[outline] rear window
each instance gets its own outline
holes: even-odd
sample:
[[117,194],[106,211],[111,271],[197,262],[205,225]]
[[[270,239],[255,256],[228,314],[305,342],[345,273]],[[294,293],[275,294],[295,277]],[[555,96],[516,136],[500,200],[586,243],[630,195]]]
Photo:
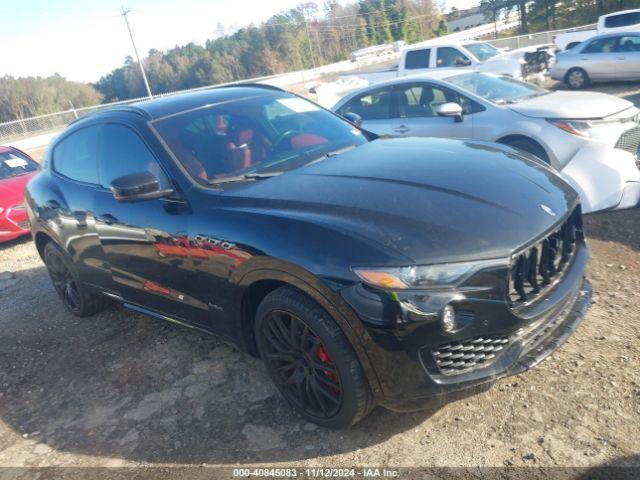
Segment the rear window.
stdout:
[[430,49],[425,49],[421,50],[417,50],[409,51],[406,54],[405,65],[405,69],[422,69],[429,68],[430,54]]
[[58,143],[54,149],[53,154],[53,169],[62,175],[73,180],[94,184],[99,184],[96,155],[99,126],[90,126],[74,132],[73,132]]
[[13,150],[0,152],[0,180],[20,176],[37,170],[38,166],[35,162],[19,152]]
[[605,18],[604,24],[606,28],[616,28],[629,26],[637,24],[640,24],[640,12],[630,12],[626,13],[617,15],[612,15]]

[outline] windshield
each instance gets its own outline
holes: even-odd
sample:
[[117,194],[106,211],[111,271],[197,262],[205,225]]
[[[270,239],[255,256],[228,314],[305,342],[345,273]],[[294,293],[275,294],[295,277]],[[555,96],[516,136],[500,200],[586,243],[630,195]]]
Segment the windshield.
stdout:
[[522,100],[550,93],[549,91],[530,84],[519,81],[507,76],[500,76],[477,72],[471,72],[469,73],[459,74],[446,78],[447,81],[455,85],[479,96],[489,101],[499,104],[516,103]]
[[362,132],[347,122],[324,110],[313,103],[286,93],[268,91],[263,95],[229,101],[208,107],[186,112],[156,121],[154,126],[193,179],[204,185],[249,181],[275,175],[368,142]]
[[6,179],[23,175],[37,170],[38,166],[36,163],[24,155],[14,150],[9,150],[5,151],[0,151],[0,180]]
[[473,43],[464,45],[464,47],[468,50],[481,61],[484,61],[496,55],[500,52],[496,48],[491,45],[487,43]]

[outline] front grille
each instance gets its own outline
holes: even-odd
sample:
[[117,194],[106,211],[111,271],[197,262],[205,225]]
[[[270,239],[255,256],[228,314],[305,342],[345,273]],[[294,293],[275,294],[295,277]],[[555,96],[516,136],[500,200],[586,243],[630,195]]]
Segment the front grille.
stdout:
[[638,159],[638,155],[640,148],[640,125],[635,127],[628,130],[621,135],[615,145],[615,148],[621,149],[631,153],[636,156],[636,164],[640,169],[640,163]]
[[486,365],[496,358],[497,353],[503,349],[509,341],[507,337],[503,336],[485,336],[465,340],[452,342],[435,348],[432,352],[434,358],[437,366],[441,372],[446,375],[458,374],[470,369]]
[[516,308],[533,303],[540,298],[553,286],[575,254],[577,242],[583,238],[581,209],[577,207],[563,224],[549,235],[534,245],[512,257],[508,293],[511,307]]

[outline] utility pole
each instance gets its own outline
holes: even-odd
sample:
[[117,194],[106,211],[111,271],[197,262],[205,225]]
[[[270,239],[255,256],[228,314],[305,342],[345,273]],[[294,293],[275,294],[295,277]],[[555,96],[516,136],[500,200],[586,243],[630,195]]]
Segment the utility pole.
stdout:
[[308,45],[309,50],[312,62],[314,68],[316,68],[316,62],[315,62],[313,50],[311,42],[309,30],[307,21],[305,16],[304,22],[305,24],[305,28]]
[[298,8],[303,17],[306,36],[309,50],[312,62],[314,68],[316,68],[316,63],[310,36],[308,21],[308,14],[310,10],[317,11],[317,5],[312,2],[308,2],[298,6]]
[[146,75],[143,65],[140,59],[136,45],[134,39],[127,16],[131,10],[126,10],[122,6],[122,12],[121,16],[123,16],[128,30],[133,47],[139,66],[145,86],[147,93],[149,98],[152,98],[152,94]]

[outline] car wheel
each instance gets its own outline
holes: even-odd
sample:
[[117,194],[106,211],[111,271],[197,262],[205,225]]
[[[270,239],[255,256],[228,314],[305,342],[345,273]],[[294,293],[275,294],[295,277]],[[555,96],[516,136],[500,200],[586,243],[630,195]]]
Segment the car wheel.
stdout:
[[588,85],[590,82],[587,72],[580,68],[573,68],[567,72],[565,82],[570,88],[575,89],[580,89]]
[[256,314],[255,333],[259,352],[273,381],[286,400],[307,420],[328,428],[347,428],[365,417],[372,408],[372,396],[361,366],[346,336],[327,312],[303,293],[291,287],[282,287],[267,295],[259,306]]
[[550,164],[549,158],[546,152],[542,146],[536,142],[532,140],[525,138],[514,138],[504,141],[500,141],[500,143],[525,151],[535,156],[546,163]]
[[94,294],[88,291],[86,287],[80,282],[69,258],[55,243],[51,242],[46,244],[43,254],[44,261],[53,284],[64,304],[70,312],[77,316],[82,317],[88,316],[96,313],[107,307],[110,303],[109,299],[101,295]]

